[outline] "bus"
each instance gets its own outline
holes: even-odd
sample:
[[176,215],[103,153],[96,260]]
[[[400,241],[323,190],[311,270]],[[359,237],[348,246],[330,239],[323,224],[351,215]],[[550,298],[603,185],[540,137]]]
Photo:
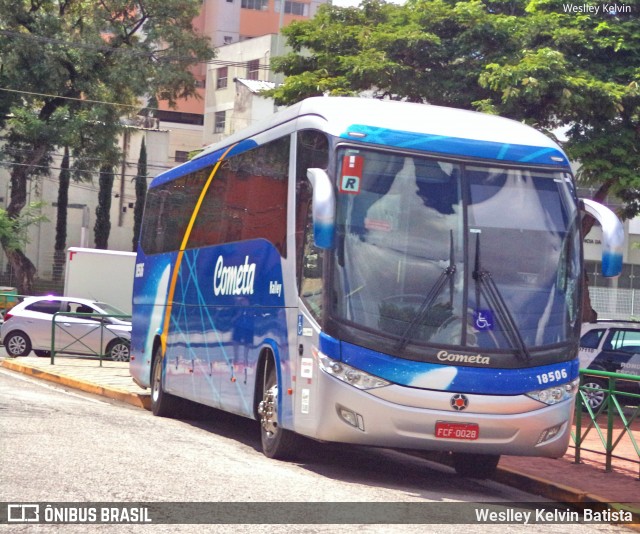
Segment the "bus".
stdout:
[[317,97],[304,100],[202,151],[197,157],[154,178],[148,190],[135,268],[130,371],[137,384],[150,389],[153,414],[174,417],[195,402],[259,421],[263,453],[270,458],[293,457],[304,439],[414,450],[445,451],[460,475],[483,478],[494,472],[501,454],[560,457],[567,449],[578,382],[582,268],[581,207],[598,218],[603,230],[603,275],[615,276],[621,270],[622,228],[614,213],[597,203],[577,200],[570,164],[560,147],[537,130],[506,118],[424,104],[345,97]]

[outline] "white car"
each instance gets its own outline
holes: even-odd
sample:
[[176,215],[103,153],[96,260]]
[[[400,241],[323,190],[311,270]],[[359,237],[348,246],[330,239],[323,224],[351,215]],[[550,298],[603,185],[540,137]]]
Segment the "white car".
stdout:
[[[6,313],[0,331],[0,335],[8,355],[12,357],[28,355],[33,350],[37,356],[49,356],[52,346],[52,336],[55,340],[55,350],[64,353],[90,355],[105,355],[116,361],[129,361],[130,354],[131,320],[122,311],[108,304],[87,299],[67,297],[44,296],[26,298]],[[53,318],[58,311],[69,313],[55,316],[55,331],[53,331]]]

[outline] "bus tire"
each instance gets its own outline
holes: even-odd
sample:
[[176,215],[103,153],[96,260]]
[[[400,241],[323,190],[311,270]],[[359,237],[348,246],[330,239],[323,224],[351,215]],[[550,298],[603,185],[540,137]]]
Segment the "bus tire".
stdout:
[[299,436],[292,431],[282,428],[278,423],[278,391],[277,374],[274,359],[269,356],[264,363],[262,398],[257,410],[260,418],[261,437],[262,451],[267,458],[284,460],[293,458],[298,450]]
[[489,478],[495,474],[500,457],[500,455],[469,453],[458,453],[454,452],[452,455],[454,469],[458,475],[468,478],[483,479]]
[[151,411],[155,416],[164,417],[179,417],[181,410],[181,406],[180,399],[164,391],[162,386],[163,378],[163,359],[160,346],[155,351],[152,368],[151,381]]

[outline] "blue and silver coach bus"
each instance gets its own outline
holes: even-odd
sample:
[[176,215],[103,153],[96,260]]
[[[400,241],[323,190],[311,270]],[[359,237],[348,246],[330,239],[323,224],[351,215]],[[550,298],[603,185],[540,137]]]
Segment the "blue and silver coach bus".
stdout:
[[[580,209],[567,156],[548,137],[520,123],[493,116],[435,106],[365,99],[310,98],[201,152],[196,158],[155,178],[148,191],[134,281],[131,372],[138,385],[151,388],[153,413],[171,417],[186,399],[259,420],[264,453],[272,458],[294,455],[301,435],[320,440],[399,448],[450,451],[459,474],[482,477],[492,473],[501,454],[560,457],[568,446],[578,375],[581,287]],[[603,274],[616,275],[621,266],[622,231],[618,219],[604,207],[585,201],[604,226]]]

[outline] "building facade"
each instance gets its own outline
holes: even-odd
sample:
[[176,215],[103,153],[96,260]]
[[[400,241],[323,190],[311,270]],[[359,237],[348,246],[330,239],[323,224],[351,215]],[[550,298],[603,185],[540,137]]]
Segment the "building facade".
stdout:
[[[123,158],[119,167],[115,169],[110,212],[111,227],[108,244],[110,250],[132,251],[135,190],[134,178],[137,172],[141,143],[144,138],[147,152],[147,168],[149,179],[171,167],[167,163],[169,131],[136,127],[128,127],[120,139]],[[59,178],[62,157],[60,153],[54,157],[50,167],[50,175],[30,179],[28,186],[28,203],[40,203],[39,213],[45,220],[32,226],[28,229],[27,242],[24,252],[36,268],[36,291],[41,292],[61,292],[62,286],[61,281],[54,278],[54,254]],[[94,230],[98,201],[99,175],[97,169],[88,181],[71,180],[68,196],[66,247],[95,247]],[[10,166],[2,166],[0,170],[0,207],[6,209],[10,199]],[[0,286],[16,286],[4,252],[0,248]]]

